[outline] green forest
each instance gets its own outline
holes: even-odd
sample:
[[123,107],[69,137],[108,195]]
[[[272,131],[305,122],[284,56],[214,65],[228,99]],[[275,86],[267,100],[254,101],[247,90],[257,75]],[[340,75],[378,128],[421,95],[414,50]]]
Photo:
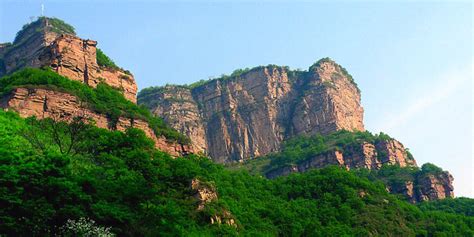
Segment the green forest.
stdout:
[[[82,229],[70,227],[85,222],[103,236],[317,236],[472,236],[474,232],[473,199],[459,198],[413,205],[387,193],[382,182],[371,180],[366,176],[334,167],[330,167],[270,180],[250,174],[244,169],[230,170],[203,157],[192,155],[175,159],[157,150],[141,130],[131,128],[124,133],[97,128],[77,120],[69,124],[48,119],[40,120],[33,118],[23,119],[13,112],[0,111],[0,224],[0,232],[12,236],[46,236],[59,234],[66,236],[86,236]],[[192,179],[198,179],[213,187],[218,195],[218,200],[211,202],[202,210],[197,209],[198,202],[190,185]],[[210,217],[230,213],[227,217],[235,220],[236,225],[210,224]]]
[[[144,105],[138,105],[123,96],[123,88],[116,88],[106,84],[102,78],[94,78],[101,82],[95,88],[60,75],[51,69],[54,45],[45,38],[46,32],[75,35],[74,27],[57,18],[41,17],[23,26],[11,43],[0,44],[0,75],[0,107],[0,123],[0,236],[67,236],[76,237],[102,236],[388,236],[418,236],[422,237],[474,236],[474,199],[464,197],[425,201],[393,192],[393,188],[412,186],[412,194],[422,186],[420,179],[449,174],[433,164],[427,163],[418,168],[411,153],[401,145],[405,166],[381,164],[371,170],[354,166],[351,170],[338,166],[310,167],[302,173],[290,173],[286,176],[267,178],[269,172],[298,165],[327,152],[342,152],[346,156],[360,152],[364,143],[373,145],[373,156],[380,160],[391,157],[376,144],[393,140],[388,134],[341,130],[324,135],[293,136],[278,144],[278,152],[269,153],[241,163],[217,164],[201,150],[196,154],[185,151],[181,157],[174,157],[156,148],[154,141],[141,130],[132,127],[138,119],[145,121],[157,136],[184,150],[187,145],[192,145],[190,138],[175,129],[162,118],[156,116]],[[108,124],[99,129],[92,119],[77,117],[67,121],[63,118],[51,118],[21,117],[8,102],[17,88],[27,88],[29,97],[37,88],[66,93],[76,97],[82,107],[105,116]],[[331,77],[345,78],[359,90],[354,80],[345,68],[324,57],[306,70],[291,70],[286,66],[271,65],[239,69],[230,74],[177,87],[193,91],[204,90],[207,84],[230,84],[263,68],[286,73],[290,84],[300,89],[301,96],[311,87],[309,78],[327,61],[336,65]],[[100,49],[82,43],[79,63],[73,56],[55,55],[54,63],[69,65],[87,78],[90,69],[125,73],[125,79],[133,81],[131,73],[120,67]],[[157,92],[163,92],[167,87],[149,87],[138,93],[138,102],[155,99]],[[121,118],[127,118],[131,127],[121,133],[117,128]],[[95,56],[94,68],[87,66],[85,53]],[[37,110],[41,113],[48,112],[47,96]],[[176,115],[185,117],[184,108],[178,106]],[[194,123],[187,118],[176,122]],[[127,41],[133,51],[137,44]],[[86,63],[83,71],[77,64]],[[220,103],[231,103],[222,97]]]

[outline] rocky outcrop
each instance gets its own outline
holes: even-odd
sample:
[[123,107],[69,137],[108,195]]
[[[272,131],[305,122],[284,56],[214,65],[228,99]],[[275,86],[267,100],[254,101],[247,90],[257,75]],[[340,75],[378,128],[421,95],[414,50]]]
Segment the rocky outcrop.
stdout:
[[453,178],[451,174],[446,171],[431,173],[426,174],[421,171],[414,174],[410,179],[405,181],[401,183],[387,183],[387,190],[395,194],[400,194],[406,198],[409,202],[414,203],[426,201],[438,200],[448,198],[454,198],[453,185]]
[[266,172],[266,177],[272,179],[281,176],[285,176],[295,172],[305,172],[308,170],[316,168],[321,168],[330,165],[335,165],[343,167],[349,170],[354,168],[379,169],[383,164],[392,165],[397,165],[401,167],[417,167],[416,161],[412,158],[401,143],[394,139],[389,139],[387,140],[379,140],[373,143],[363,142],[360,144],[354,144],[348,145],[339,149],[334,149],[314,156],[308,159],[302,161],[296,164],[275,168]]
[[40,67],[46,64],[41,56],[46,48],[53,43],[53,42],[62,32],[54,31],[48,20],[44,19],[32,23],[19,32],[13,44],[6,44],[7,46],[2,50],[0,50],[0,58],[3,62],[2,68],[0,71],[0,77],[25,67]]
[[380,179],[387,185],[387,191],[404,196],[407,200],[413,203],[454,197],[453,188],[453,176],[446,171],[427,171],[422,167],[420,171],[415,161],[401,143],[394,139],[385,139],[383,140],[378,140],[373,143],[365,142],[350,145],[318,154],[294,164],[273,168],[265,172],[266,177],[272,179],[282,176],[286,176],[292,173],[303,172],[316,168],[322,168],[329,165],[336,165],[344,168],[348,170],[352,169],[365,168],[371,170],[379,170],[384,165],[395,165],[401,167],[410,169],[397,173],[389,172],[387,178],[384,173],[377,173],[379,179]]
[[197,104],[192,99],[191,91],[183,87],[167,87],[162,93],[153,94],[153,101],[160,104],[158,105],[154,104],[155,109],[154,114],[159,114],[171,126],[188,137],[192,138],[193,145],[196,149],[205,153],[207,148],[204,124],[200,117],[200,112]]
[[405,147],[398,141],[394,139],[387,140],[382,140],[375,144],[382,164],[389,164],[393,165],[397,164],[401,167],[412,166],[416,166],[416,161],[411,157],[409,157],[409,153],[407,152]]
[[[190,186],[194,193],[193,197],[197,200],[197,211],[203,211],[209,204],[218,200],[218,196],[214,186],[203,182],[198,179],[193,179]],[[208,217],[211,224],[225,224],[233,227],[237,227],[235,219],[229,211],[223,208],[219,212],[215,213]]]
[[126,71],[116,68],[102,67],[97,64],[96,53],[96,48],[97,42],[92,40],[84,40],[72,34],[57,31],[50,23],[50,18],[40,18],[39,20],[29,25],[22,30],[13,44],[0,51],[0,61],[4,61],[0,73],[0,77],[25,67],[33,67],[37,68],[46,66],[50,67],[58,73],[71,79],[80,81],[90,86],[95,87],[101,82],[105,83],[120,90],[126,98],[133,102],[136,102],[137,87],[133,75]]
[[87,108],[87,106],[74,96],[67,93],[44,89],[28,88],[16,88],[11,93],[0,99],[0,107],[6,109],[10,109],[18,112],[23,117],[27,117],[34,116],[41,119],[46,118],[52,118],[61,121],[70,121],[76,117],[92,119],[97,127],[113,130],[124,131],[130,127],[134,127],[143,130],[147,136],[151,138],[155,143],[156,147],[161,150],[167,152],[173,156],[179,156],[195,152],[191,146],[168,141],[164,137],[156,136],[154,132],[149,126],[147,122],[139,119],[132,119],[124,117],[120,117],[116,123],[111,121],[105,115],[97,113]]
[[173,86],[144,90],[139,96],[139,103],[145,105],[151,109],[155,115],[162,117],[176,129],[188,135],[196,146],[203,148],[213,160],[221,163],[238,161],[264,155],[278,150],[283,140],[295,135],[320,133],[325,134],[341,129],[352,130],[364,130],[363,121],[363,110],[360,104],[360,94],[350,75],[340,66],[328,59],[323,59],[306,71],[292,71],[285,67],[272,66],[258,67],[234,76],[213,80],[196,87]]
[[454,188],[452,184],[453,180],[452,175],[448,172],[445,171],[440,173],[422,175],[418,177],[416,181],[417,185],[416,201],[423,201],[443,199],[448,197],[453,198],[455,193],[453,192]]

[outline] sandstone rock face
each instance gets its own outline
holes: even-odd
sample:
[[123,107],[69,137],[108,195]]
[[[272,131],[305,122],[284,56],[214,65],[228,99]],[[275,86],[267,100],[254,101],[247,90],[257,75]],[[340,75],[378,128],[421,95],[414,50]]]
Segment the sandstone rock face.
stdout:
[[70,34],[59,34],[51,30],[49,26],[48,19],[45,18],[33,24],[26,29],[19,39],[16,40],[13,45],[0,49],[0,61],[3,61],[3,66],[0,65],[0,77],[25,67],[41,67],[46,66],[50,67],[58,73],[71,79],[82,82],[95,88],[101,81],[122,91],[125,97],[135,103],[136,99],[137,87],[133,76],[129,73],[120,69],[101,67],[97,64],[96,55],[96,48],[97,42],[92,40],[85,40]]
[[[266,172],[265,176],[271,179],[297,172],[305,172],[311,169],[324,167],[330,165],[335,165],[343,167],[348,170],[358,168],[362,168],[378,170],[383,165],[396,165],[402,167],[417,167],[416,161],[409,154],[401,143],[393,138],[386,140],[380,140],[373,143],[363,142],[360,144],[342,147],[343,152],[336,150],[331,150],[302,161],[298,163],[273,169]],[[415,203],[425,201],[444,199],[450,197],[454,197],[453,188],[453,176],[446,171],[434,173],[425,173],[418,171],[407,180],[401,183],[387,183],[387,191],[405,196],[408,201]]]
[[419,185],[419,189],[417,195],[417,201],[422,201],[442,199],[450,197],[453,198],[454,194],[453,190],[454,190],[452,183],[453,179],[452,175],[447,172],[443,172],[439,174],[431,174],[424,176],[418,177],[417,182]]
[[[193,179],[191,182],[191,189],[195,192],[194,197],[198,202],[197,211],[203,211],[207,205],[214,201],[215,201],[219,198],[215,189],[216,188],[211,185],[204,183],[198,179]],[[221,209],[220,212],[212,215],[209,218],[211,224],[225,224],[233,227],[237,227],[236,221],[232,215],[229,211],[225,209]]]
[[[287,175],[294,172],[303,172],[315,168],[321,168],[330,165],[335,165],[343,167],[348,170],[356,168],[379,169],[383,164],[398,165],[401,167],[416,167],[417,165],[414,159],[410,157],[402,144],[393,138],[389,140],[383,140],[375,142],[375,144],[364,142],[362,144],[350,145],[342,148],[343,151],[333,150],[316,155],[299,163],[296,165],[281,167],[270,171],[265,175],[269,178],[274,178]],[[396,146],[388,146],[385,144],[396,144]]]
[[278,150],[283,140],[295,135],[320,133],[324,134],[341,129],[352,130],[364,130],[363,121],[363,110],[360,104],[360,93],[350,77],[343,68],[330,60],[324,60],[311,67],[309,71],[291,71],[284,67],[273,66],[259,67],[226,80],[214,80],[197,87],[191,88],[180,86],[168,86],[156,89],[152,92],[139,95],[139,103],[146,105],[156,115],[162,117],[177,130],[182,132],[189,136],[196,146],[203,148],[214,161],[222,163],[233,162],[264,155]]
[[409,166],[416,166],[416,161],[413,159],[409,159],[406,150],[402,144],[398,141],[393,139],[392,140],[382,141],[376,144],[377,149],[379,152],[381,156],[381,162],[385,164],[385,163],[392,164],[399,164],[401,168],[402,167]]
[[194,152],[193,148],[188,145],[184,145],[167,141],[165,137],[157,137],[146,121],[121,117],[116,124],[112,124],[105,115],[96,113],[89,109],[78,99],[74,96],[66,93],[43,89],[16,88],[11,93],[0,100],[0,107],[6,109],[11,109],[18,112],[23,117],[35,116],[38,118],[52,118],[61,121],[70,121],[76,117],[80,117],[94,120],[96,126],[112,130],[124,131],[130,127],[134,127],[143,130],[147,136],[151,138],[155,143],[156,147],[161,150],[167,152],[173,156],[179,156]]
[[197,210],[202,210],[204,209],[206,204],[216,200],[218,199],[218,197],[214,187],[207,185],[203,184],[200,180],[194,178],[191,182],[191,189],[195,191],[194,197],[199,201]]
[[45,48],[49,46],[59,35],[59,34],[51,30],[51,26],[47,20],[41,20],[34,23],[24,30],[22,34],[16,39],[14,43],[7,46],[2,50],[0,50],[0,58],[3,63],[3,69],[0,70],[0,77],[4,75],[25,67],[40,67],[44,65],[44,62],[41,56],[44,52]]
[[409,202],[414,203],[426,201],[438,200],[448,198],[453,198],[454,196],[452,181],[453,183],[453,176],[448,172],[444,171],[439,173],[425,174],[416,175],[413,180],[409,180],[402,184],[396,184],[388,185],[388,189],[391,193],[400,194],[406,197]]
[[205,130],[203,122],[200,118],[200,112],[197,104],[192,99],[192,95],[188,89],[181,87],[165,87],[162,93],[152,95],[152,99],[155,103],[159,103],[159,107],[155,104],[156,109],[153,113],[160,114],[162,118],[170,124],[170,125],[181,133],[192,139],[193,146],[199,151],[206,153],[207,146],[206,141]]

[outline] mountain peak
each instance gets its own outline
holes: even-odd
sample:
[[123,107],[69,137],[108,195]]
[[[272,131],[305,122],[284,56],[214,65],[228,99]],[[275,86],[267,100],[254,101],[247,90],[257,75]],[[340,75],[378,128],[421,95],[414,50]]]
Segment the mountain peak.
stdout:
[[75,28],[69,24],[60,19],[53,17],[46,17],[38,17],[38,19],[32,22],[25,24],[19,32],[17,32],[16,36],[13,43],[18,44],[25,40],[29,38],[36,33],[41,32],[52,32],[58,34],[65,34],[76,35]]

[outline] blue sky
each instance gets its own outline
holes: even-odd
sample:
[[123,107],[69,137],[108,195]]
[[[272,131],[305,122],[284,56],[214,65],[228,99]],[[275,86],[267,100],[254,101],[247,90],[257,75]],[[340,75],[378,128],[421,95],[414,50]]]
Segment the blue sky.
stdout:
[[266,1],[262,2],[216,1],[137,1],[11,1],[7,0],[0,3],[0,42],[12,41],[17,31],[28,21],[30,16],[38,16],[41,12],[41,2],[45,7],[45,15],[58,17],[75,26],[78,36],[97,40],[100,48],[121,66],[132,71],[140,88],[169,83],[182,84],[230,73],[236,68],[251,67],[259,65],[276,64],[305,69],[320,58],[329,56],[346,68],[354,77],[362,92],[366,128],[372,132],[383,131],[398,139],[411,150],[420,165],[426,162],[431,162],[451,172],[455,178],[455,195],[474,197],[473,130],[473,51],[472,4],[468,2],[416,2],[404,1],[379,3],[346,1],[330,2],[308,2]]

